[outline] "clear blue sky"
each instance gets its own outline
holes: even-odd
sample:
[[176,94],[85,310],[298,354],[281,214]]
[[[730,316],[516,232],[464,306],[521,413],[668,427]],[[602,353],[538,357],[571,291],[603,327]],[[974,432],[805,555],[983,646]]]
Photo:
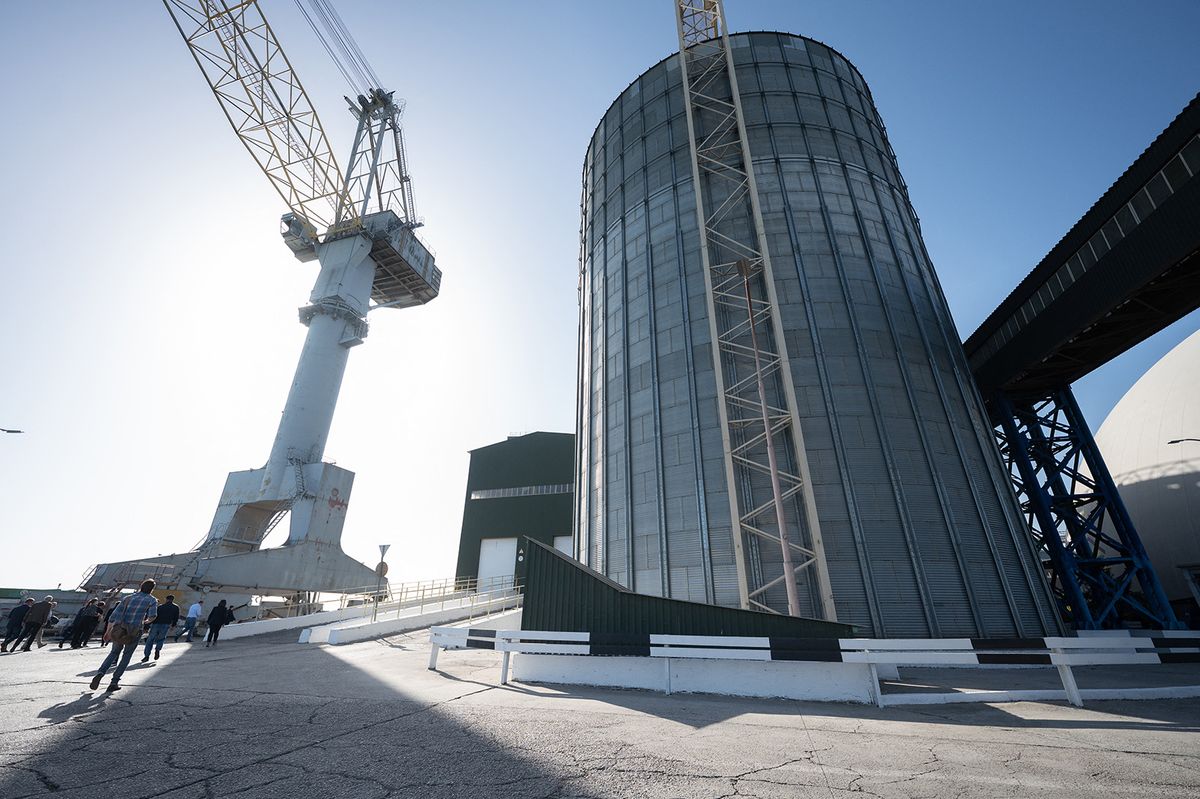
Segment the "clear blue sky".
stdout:
[[[228,128],[165,12],[157,3],[42,2],[0,6],[0,151],[6,311],[0,318],[0,425],[29,432],[0,438],[0,585],[74,585],[90,563],[188,549],[205,534],[226,473],[264,462],[303,336],[294,311],[305,302],[315,271],[294,261],[276,236],[280,203]],[[573,430],[579,177],[583,150],[598,119],[628,81],[676,47],[670,0],[585,4],[562,2],[341,2],[337,5],[380,75],[408,101],[407,132],[418,205],[445,275],[442,297],[425,308],[376,315],[367,344],[353,352],[327,454],[358,474],[344,541],[349,553],[366,561],[386,541],[397,579],[448,575],[457,546],[468,450],[525,430]],[[1190,0],[984,3],[727,0],[732,28],[785,30],[819,38],[845,53],[866,75],[889,132],[960,331],[966,336],[1200,88],[1200,3]],[[351,144],[339,80],[289,1],[267,0],[263,4],[325,120],[339,155]],[[1144,370],[1200,323],[1192,316],[1076,385],[1093,428]]]

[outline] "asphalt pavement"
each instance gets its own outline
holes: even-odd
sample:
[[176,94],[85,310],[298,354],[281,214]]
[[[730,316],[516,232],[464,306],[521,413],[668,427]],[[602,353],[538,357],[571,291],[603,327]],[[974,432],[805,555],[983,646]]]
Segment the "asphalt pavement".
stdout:
[[478,650],[442,653],[438,672],[427,671],[428,635],[421,632],[339,647],[295,644],[295,633],[225,642],[215,649],[168,642],[161,661],[131,667],[119,693],[91,692],[86,684],[105,653],[95,646],[75,651],[55,647],[0,657],[0,798],[29,796],[200,799],[237,796],[258,799],[413,797],[665,797],[905,797],[1200,797],[1200,700],[1094,702],[1080,710],[1061,703],[969,704],[891,708],[528,685],[498,686],[498,655]]

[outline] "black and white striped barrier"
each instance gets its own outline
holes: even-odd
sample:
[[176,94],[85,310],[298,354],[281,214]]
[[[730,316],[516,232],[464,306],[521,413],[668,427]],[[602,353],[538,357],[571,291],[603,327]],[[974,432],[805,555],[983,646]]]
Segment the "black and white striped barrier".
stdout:
[[1082,707],[1082,697],[1071,670],[1072,666],[1135,664],[1200,663],[1200,636],[1191,631],[1154,631],[1092,635],[1086,637],[915,639],[822,639],[759,637],[607,634],[582,632],[508,631],[446,627],[432,627],[429,669],[436,669],[439,650],[477,648],[502,652],[501,684],[508,684],[510,654],[642,657],[676,659],[703,659],[846,663],[867,664],[870,669],[873,699],[882,707],[883,699],[878,687],[877,666],[965,666],[1014,665],[1057,667],[1068,701]]

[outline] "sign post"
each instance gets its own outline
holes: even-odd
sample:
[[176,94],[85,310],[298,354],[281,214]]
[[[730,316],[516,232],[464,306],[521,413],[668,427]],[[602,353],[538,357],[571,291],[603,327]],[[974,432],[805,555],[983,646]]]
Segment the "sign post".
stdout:
[[380,561],[375,569],[377,576],[377,588],[374,600],[374,605],[372,615],[372,622],[376,621],[382,588],[383,582],[388,570],[388,566],[384,559],[387,551],[391,546],[387,544],[379,545],[380,555]]

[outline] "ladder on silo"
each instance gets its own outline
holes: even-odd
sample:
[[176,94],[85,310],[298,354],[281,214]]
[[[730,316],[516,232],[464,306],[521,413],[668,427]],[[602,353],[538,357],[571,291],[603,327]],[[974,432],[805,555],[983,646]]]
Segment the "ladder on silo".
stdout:
[[[789,615],[802,615],[798,574],[812,575],[813,606],[824,619],[837,619],[790,370],[747,137],[721,0],[676,0],[680,60],[704,272],[714,367],[724,400],[718,404],[742,607],[778,612],[767,604],[767,592],[783,583],[786,589]],[[781,553],[781,573],[772,579],[761,576],[761,563],[753,563],[757,542],[773,543]],[[797,474],[782,467],[780,461],[790,450]],[[788,502],[795,502],[797,524],[788,523]],[[720,200],[710,209],[706,193]],[[770,482],[769,492],[762,486],[764,476]]]

